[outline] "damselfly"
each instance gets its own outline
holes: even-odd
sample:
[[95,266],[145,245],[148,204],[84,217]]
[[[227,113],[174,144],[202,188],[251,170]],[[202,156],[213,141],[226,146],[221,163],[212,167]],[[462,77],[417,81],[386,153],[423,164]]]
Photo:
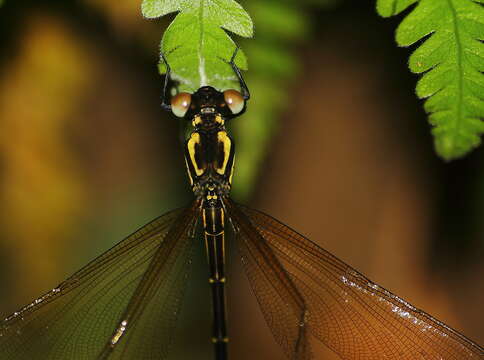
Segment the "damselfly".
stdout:
[[193,93],[178,93],[166,102],[170,72],[168,63],[164,89],[163,107],[178,117],[191,121],[193,129],[185,143],[185,160],[190,182],[195,198],[188,207],[166,213],[140,229],[97,258],[54,289],[5,319],[0,326],[0,360],[53,359],[73,360],[82,359],[167,359],[183,297],[198,226],[203,229],[212,298],[214,359],[227,360],[228,335],[226,322],[225,277],[225,228],[233,229],[244,268],[269,328],[289,360],[313,360],[312,349],[326,345],[344,359],[443,359],[447,360],[484,359],[484,349],[456,331],[371,281],[357,271],[282,223],[263,213],[235,203],[229,196],[234,166],[234,143],[225,126],[226,122],[242,114],[246,109],[249,91],[234,61],[236,50],[230,62],[241,89],[220,91],[205,85]]

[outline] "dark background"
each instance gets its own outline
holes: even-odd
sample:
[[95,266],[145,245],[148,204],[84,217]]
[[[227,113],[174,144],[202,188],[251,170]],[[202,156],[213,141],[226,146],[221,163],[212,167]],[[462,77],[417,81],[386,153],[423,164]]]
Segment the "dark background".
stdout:
[[[411,50],[397,48],[392,35],[402,17],[383,19],[376,14],[373,3],[342,1],[333,2],[305,1],[296,7],[280,2],[301,21],[298,38],[282,32],[271,38],[255,0],[241,3],[250,10],[254,6],[255,39],[240,42],[249,57],[248,85],[253,91],[247,114],[234,122],[236,141],[244,155],[237,169],[252,169],[234,187],[234,197],[285,222],[382,285],[459,330],[478,343],[484,343],[484,276],[483,239],[484,190],[483,149],[478,149],[463,159],[446,163],[435,155],[426,116],[413,91],[418,77],[408,72],[406,63]],[[182,131],[178,120],[162,112],[160,105],[162,79],[157,72],[159,40],[171,17],[154,22],[142,19],[139,0],[19,1],[7,0],[0,9],[0,157],[0,314],[7,315],[57,283],[144,223],[169,209],[185,205],[191,197],[184,171],[180,140]],[[235,255],[231,258],[230,305],[230,329],[234,359],[264,359],[280,354],[265,325]],[[182,336],[178,337],[179,349],[196,340],[204,350],[195,347],[197,356],[208,347],[209,327],[209,299],[202,259],[193,280],[204,285],[193,285],[187,297]],[[275,46],[287,59],[273,64],[257,63],[257,49]],[[258,142],[262,126],[266,139],[262,146]]]

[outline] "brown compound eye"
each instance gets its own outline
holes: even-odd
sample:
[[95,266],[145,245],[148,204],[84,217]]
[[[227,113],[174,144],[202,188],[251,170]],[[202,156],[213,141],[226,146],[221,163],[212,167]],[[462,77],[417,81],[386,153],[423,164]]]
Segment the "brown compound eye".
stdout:
[[235,90],[232,89],[224,91],[224,98],[227,105],[231,111],[234,115],[239,113],[243,110],[245,103],[245,101],[242,95],[237,91]]
[[171,109],[174,115],[178,117],[184,117],[188,110],[190,106],[191,102],[191,94],[184,92],[182,92],[172,97],[171,102]]

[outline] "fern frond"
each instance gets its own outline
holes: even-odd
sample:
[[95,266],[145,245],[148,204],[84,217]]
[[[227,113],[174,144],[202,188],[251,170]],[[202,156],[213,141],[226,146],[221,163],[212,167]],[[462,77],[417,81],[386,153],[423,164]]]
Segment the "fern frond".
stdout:
[[389,17],[398,14],[407,8],[411,5],[417,2],[419,0],[378,0],[376,5],[378,13],[383,17]]
[[[236,78],[228,62],[235,50],[235,44],[223,29],[243,37],[250,37],[254,34],[252,21],[246,11],[234,0],[143,0],[142,7],[142,14],[148,18],[157,18],[175,12],[179,12],[164,34],[161,44],[161,49],[171,67],[173,79],[179,81],[179,90],[192,92],[205,85],[210,85],[221,90],[237,86]],[[242,69],[247,69],[246,57],[240,50],[234,62]],[[165,73],[166,69],[162,61],[159,67],[161,73]]]
[[[480,136],[484,131],[484,74],[484,44],[484,9],[477,3],[483,1],[461,0],[420,0],[416,6],[397,28],[396,39],[399,46],[409,46],[426,37],[425,41],[414,51],[409,60],[409,67],[412,72],[423,74],[417,84],[416,93],[419,98],[426,98],[424,107],[429,116],[429,123],[434,126],[432,133],[435,139],[435,146],[438,154],[447,160],[461,157],[480,144]],[[381,16],[390,16],[399,13],[417,1],[413,0],[378,0],[377,9]]]

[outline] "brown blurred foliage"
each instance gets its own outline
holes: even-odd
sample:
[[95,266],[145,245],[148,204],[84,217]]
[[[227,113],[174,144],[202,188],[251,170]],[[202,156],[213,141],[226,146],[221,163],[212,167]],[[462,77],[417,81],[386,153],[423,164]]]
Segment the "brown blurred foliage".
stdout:
[[[1,82],[0,108],[3,170],[2,177],[2,197],[1,208],[6,220],[3,230],[5,245],[22,265],[13,269],[19,278],[28,279],[34,284],[40,281],[56,282],[63,252],[67,251],[64,240],[71,232],[76,220],[86,205],[86,185],[74,152],[68,145],[66,134],[79,119],[74,115],[80,111],[80,96],[85,90],[92,69],[86,47],[73,40],[73,35],[63,24],[48,16],[39,15],[31,18],[20,40],[22,45],[6,65],[9,69]],[[49,252],[44,251],[46,246],[50,248]],[[20,287],[19,292],[25,291]]]
[[[482,263],[454,278],[447,278],[430,267],[428,261],[434,211],[431,204],[436,195],[426,178],[430,175],[427,169],[413,159],[415,152],[404,143],[395,127],[396,122],[410,121],[411,112],[402,111],[395,115],[392,101],[381,103],[381,96],[390,86],[378,73],[381,60],[370,54],[360,55],[358,60],[347,57],[345,51],[340,50],[336,41],[327,41],[325,50],[305,52],[304,68],[311,69],[311,75],[303,84],[295,87],[297,95],[273,144],[271,158],[266,164],[268,168],[254,205],[288,224],[364,273],[376,282],[478,341],[483,341],[482,312],[478,309],[484,298],[480,284],[484,268]],[[235,299],[239,308],[245,308],[256,320],[244,312],[235,314],[236,331],[246,335],[233,341],[238,344],[237,359],[254,358],[248,339],[253,343],[252,347],[265,350],[257,359],[281,358],[282,354],[264,324],[264,320],[258,313],[258,304],[249,296]],[[340,359],[329,350],[319,353],[318,359]],[[466,293],[458,302],[453,295],[455,291]],[[353,44],[348,46],[357,53],[360,46]],[[461,284],[464,279],[472,286],[466,288]],[[237,281],[244,282],[243,275]]]
[[[63,19],[43,11],[34,11],[28,16],[14,53],[5,64],[0,86],[0,103],[2,167],[1,198],[2,227],[0,248],[7,259],[3,265],[14,278],[7,279],[8,296],[2,300],[10,311],[52,286],[137,226],[158,213],[163,207],[157,206],[155,213],[147,217],[146,213],[157,199],[164,182],[157,172],[163,165],[163,151],[156,145],[154,133],[149,121],[145,127],[140,119],[159,121],[158,96],[152,95],[153,105],[147,105],[149,97],[142,95],[139,78],[130,75],[126,64],[104,49]],[[96,236],[89,232],[98,226],[102,228],[113,226],[115,230]],[[119,221],[125,222],[125,230]]]

